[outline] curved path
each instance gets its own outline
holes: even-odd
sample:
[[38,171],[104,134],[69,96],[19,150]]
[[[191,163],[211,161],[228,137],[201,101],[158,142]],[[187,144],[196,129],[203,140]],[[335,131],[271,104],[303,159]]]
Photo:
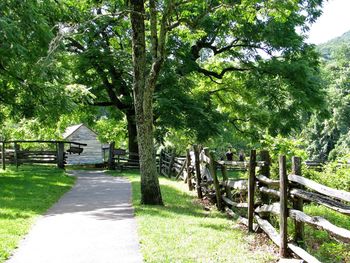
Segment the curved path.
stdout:
[[6,263],[115,263],[142,262],[136,230],[136,224],[133,213],[133,209],[130,203],[131,195],[131,184],[125,179],[108,176],[99,171],[72,171],[78,178],[74,187],[67,193],[42,217],[38,220],[24,240],[20,244],[13,256]]

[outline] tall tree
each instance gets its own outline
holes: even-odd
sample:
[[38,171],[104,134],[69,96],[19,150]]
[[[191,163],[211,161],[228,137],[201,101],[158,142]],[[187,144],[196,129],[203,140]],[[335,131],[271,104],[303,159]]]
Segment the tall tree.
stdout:
[[[313,82],[312,74],[317,66],[317,58],[312,51],[312,47],[304,43],[304,36],[296,32],[298,27],[303,31],[308,31],[307,23],[313,22],[320,14],[320,6],[323,0],[311,1],[306,0],[280,1],[253,1],[249,0],[227,1],[158,1],[154,0],[144,1],[130,0],[130,16],[133,33],[132,38],[133,43],[134,101],[141,159],[142,193],[142,203],[161,203],[158,180],[156,176],[153,143],[153,128],[152,99],[156,84],[165,58],[166,44],[173,43],[174,47],[171,51],[171,59],[178,60],[183,66],[179,70],[179,74],[199,73],[208,77],[213,81],[219,83],[232,72],[238,75],[244,73],[252,73],[258,76],[270,75],[274,79],[284,79],[281,95],[286,101],[297,101],[286,110],[282,108],[281,113],[287,115],[289,110],[292,114],[295,107],[308,108],[320,101],[318,96],[312,96],[309,100],[300,94],[310,95],[320,87],[312,84],[304,86],[307,82]],[[297,74],[303,73],[303,69],[312,68],[299,82]],[[151,64],[147,63],[147,54],[151,54]],[[280,89],[279,82],[275,81],[274,88]],[[288,71],[294,68],[293,75],[288,77]],[[169,41],[166,40],[169,32]],[[148,17],[149,21],[145,22]]]
[[130,153],[137,153],[130,156],[137,160],[138,148],[134,106],[132,96],[132,83],[130,74],[131,68],[131,52],[130,48],[131,44],[130,36],[128,32],[130,26],[125,14],[121,11],[123,7],[115,5],[110,1],[103,4],[90,3],[80,9],[73,8],[76,12],[66,20],[66,25],[72,32],[65,35],[65,47],[73,61],[72,68],[76,75],[74,82],[88,86],[89,90],[96,98],[92,101],[88,102],[91,106],[104,107],[111,107],[123,113],[126,118],[127,123],[128,141],[128,149]]
[[162,16],[159,21],[158,13],[155,0],[149,0],[150,25],[148,30],[150,38],[150,53],[152,57],[151,67],[148,69],[146,57],[146,34],[147,30],[145,24],[145,5],[144,1],[130,0],[131,13],[130,14],[132,29],[133,69],[134,73],[133,80],[134,99],[140,156],[141,184],[141,202],[145,204],[163,204],[158,178],[155,159],[155,152],[153,138],[153,96],[161,68],[165,58],[165,51],[167,28],[167,18],[170,14],[172,6],[172,1],[167,1],[164,3]]

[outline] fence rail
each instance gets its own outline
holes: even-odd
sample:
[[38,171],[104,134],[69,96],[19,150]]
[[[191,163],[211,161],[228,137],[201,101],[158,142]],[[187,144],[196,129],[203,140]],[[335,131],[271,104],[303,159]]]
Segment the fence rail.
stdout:
[[[271,161],[268,151],[261,151],[258,157],[255,150],[251,151],[249,161],[244,162],[215,160],[215,155],[206,148],[199,152],[198,146],[194,145],[192,151],[187,151],[186,157],[177,157],[172,154],[166,153],[161,153],[160,164],[161,173],[167,176],[175,174],[176,178],[182,179],[188,184],[189,190],[197,189],[199,199],[206,196],[215,202],[219,210],[224,211],[230,216],[236,218],[241,223],[247,226],[250,233],[262,229],[280,249],[280,256],[286,258],[291,251],[306,262],[319,262],[316,258],[299,246],[304,240],[304,224],[326,231],[330,237],[339,242],[350,243],[350,230],[340,227],[319,216],[310,216],[303,211],[304,202],[310,202],[327,207],[342,214],[350,215],[350,193],[325,186],[302,176],[301,170],[302,160],[297,157],[292,157],[292,169],[288,174],[285,155],[279,157],[279,179],[271,179],[270,168]],[[230,165],[244,166],[249,174],[248,179],[228,179],[227,170]],[[288,216],[294,221],[293,232],[293,242],[288,241],[288,227],[287,220]],[[270,220],[272,214],[279,217],[279,232],[274,227]]]
[[104,158],[107,152],[107,157],[103,159],[105,159],[109,170],[118,170],[122,171],[128,169],[139,169],[140,165],[139,160],[139,155],[136,153],[132,153],[128,152],[124,149],[119,148],[115,148],[115,142],[111,142],[108,147],[104,148],[103,147],[104,156]]
[[[17,167],[22,164],[56,164],[60,168],[64,168],[66,163],[67,153],[65,152],[64,145],[67,144],[71,147],[66,151],[72,153],[78,153],[74,149],[79,149],[80,154],[84,148],[80,148],[88,145],[81,143],[69,141],[59,141],[37,140],[16,140],[14,141],[1,141],[1,150],[0,157],[3,169],[5,170],[7,164],[13,164],[17,166]],[[29,145],[35,145],[39,144],[41,147],[50,148],[44,150],[21,149],[22,144]]]

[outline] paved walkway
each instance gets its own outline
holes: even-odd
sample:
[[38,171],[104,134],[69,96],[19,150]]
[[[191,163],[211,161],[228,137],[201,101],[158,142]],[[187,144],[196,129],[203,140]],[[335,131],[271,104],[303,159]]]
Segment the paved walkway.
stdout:
[[7,263],[117,263],[142,262],[136,230],[136,224],[133,214],[133,209],[130,203],[131,195],[131,187],[129,182],[125,179],[106,176],[103,172],[93,171],[72,171],[79,178],[71,191],[67,193],[41,218],[36,223],[28,235],[19,246],[14,255]]

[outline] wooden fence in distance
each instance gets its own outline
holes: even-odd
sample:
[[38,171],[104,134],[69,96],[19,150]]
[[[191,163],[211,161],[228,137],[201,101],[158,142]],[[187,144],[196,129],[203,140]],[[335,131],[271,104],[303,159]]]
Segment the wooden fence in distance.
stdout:
[[[67,150],[67,152],[80,154],[83,149],[82,147],[87,145],[82,143],[67,141],[54,141],[34,140],[30,141],[22,140],[18,140],[14,141],[1,141],[1,150],[0,157],[3,169],[5,170],[7,164],[13,164],[17,167],[22,164],[56,164],[60,168],[64,168],[66,163],[67,154],[65,151],[64,145],[67,144],[70,146]],[[31,144],[40,145],[42,146],[38,148],[49,148],[44,150],[40,149],[30,149],[20,148],[23,144],[27,145]]]
[[168,152],[162,149],[159,155],[159,163],[158,168],[159,174],[169,177],[170,177],[183,172],[186,159],[186,156],[176,156],[174,151]]
[[[219,210],[226,211],[228,215],[237,218],[239,222],[247,226],[250,233],[262,229],[280,249],[280,256],[285,258],[292,252],[307,262],[320,262],[297,244],[302,244],[304,237],[304,224],[327,231],[331,237],[340,242],[350,243],[350,231],[335,225],[320,216],[311,216],[304,213],[303,208],[304,202],[310,202],[327,207],[342,214],[350,215],[350,193],[325,186],[301,176],[301,159],[297,157],[292,158],[292,171],[287,174],[286,156],[279,156],[279,180],[270,179],[270,168],[271,160],[267,151],[261,151],[258,157],[255,150],[251,151],[249,161],[243,163],[232,161],[216,161],[214,153],[206,148],[199,152],[198,146],[194,145],[193,150],[187,152],[186,158],[181,157],[181,162],[177,165],[170,166],[170,161],[162,162],[162,174],[169,176],[173,175],[172,170],[177,172],[176,178],[182,178],[188,185],[190,190],[196,189],[199,197],[207,196],[215,202]],[[227,169],[231,165],[243,165],[248,168],[248,179],[229,179]],[[287,217],[294,221],[292,242],[289,243]],[[271,222],[271,215],[278,216],[279,232],[273,227]],[[173,156],[167,153],[167,158]],[[221,179],[217,175],[221,173]]]
[[105,159],[109,170],[119,170],[121,171],[129,169],[139,169],[140,164],[139,163],[139,157],[137,153],[130,153],[125,150],[126,149],[115,148],[115,145],[113,141],[112,143],[110,143],[108,147],[104,148],[103,147],[104,155],[104,156],[108,155]]
[[[322,171],[326,163],[318,161],[314,161],[308,160],[304,162],[306,168],[311,169],[318,171]],[[346,162],[338,161],[336,165],[337,168],[350,167],[350,162]]]
[[[103,152],[105,163],[109,170],[119,170],[121,171],[130,169],[134,170],[135,169],[140,169],[139,156],[137,153],[130,153],[123,149],[119,148],[115,148],[114,143],[110,143],[107,147],[103,148]],[[183,163],[184,157],[177,157],[172,153],[168,153],[163,150],[159,153],[161,154],[156,154],[156,161],[157,169],[159,173],[165,176],[170,177],[176,172]]]

